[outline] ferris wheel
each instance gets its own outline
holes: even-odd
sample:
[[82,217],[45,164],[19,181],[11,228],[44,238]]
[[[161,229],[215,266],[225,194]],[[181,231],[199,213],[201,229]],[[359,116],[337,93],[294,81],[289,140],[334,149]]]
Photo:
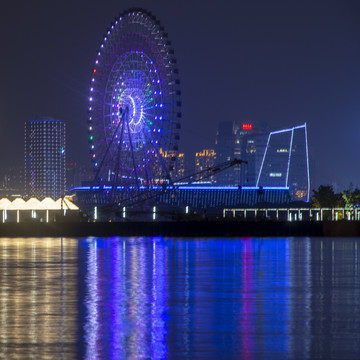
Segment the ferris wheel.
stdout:
[[163,28],[153,15],[143,9],[131,9],[120,15],[108,29],[100,46],[92,72],[89,101],[89,142],[91,158],[95,172],[95,181],[99,183],[139,187],[172,181],[171,175],[174,169],[178,147],[181,114],[180,85],[174,52]]

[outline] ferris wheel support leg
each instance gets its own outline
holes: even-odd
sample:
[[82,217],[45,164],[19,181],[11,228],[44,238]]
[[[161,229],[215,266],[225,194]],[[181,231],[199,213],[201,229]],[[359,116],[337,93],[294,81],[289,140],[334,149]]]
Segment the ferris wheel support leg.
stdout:
[[137,186],[139,187],[140,185],[137,171],[136,164],[134,156],[133,144],[132,141],[130,128],[128,118],[126,122],[127,123],[127,127],[128,131],[130,145],[132,158],[133,164],[136,180]]
[[122,115],[118,125],[115,130],[111,140],[108,146],[101,162],[98,170],[97,171],[95,176],[93,182],[95,182],[101,170],[105,160],[109,152],[111,146],[115,138],[115,136],[126,113],[125,111],[123,115]]
[[[114,170],[113,187],[113,192],[115,191],[115,187],[117,183],[119,171],[119,167],[121,155],[123,139],[124,123],[124,119],[122,116],[121,120],[123,123],[123,125],[121,129],[119,145],[117,154],[117,158],[116,165]],[[125,117],[125,114],[124,115]]]

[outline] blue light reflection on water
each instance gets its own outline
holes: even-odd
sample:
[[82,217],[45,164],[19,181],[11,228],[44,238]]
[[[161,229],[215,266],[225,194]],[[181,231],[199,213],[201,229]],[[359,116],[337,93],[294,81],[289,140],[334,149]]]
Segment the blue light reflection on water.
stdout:
[[116,358],[147,358],[162,359],[167,357],[184,358],[211,358],[218,357],[251,359],[259,353],[282,357],[289,352],[289,297],[289,242],[284,240],[269,240],[263,241],[223,239],[211,240],[168,240],[160,238],[128,239],[89,239],[84,248],[87,253],[87,273],[85,278],[87,293],[85,300],[86,310],[84,340],[87,346],[85,359]]
[[360,359],[360,239],[339,238],[239,239],[90,238],[84,239],[0,239],[0,358],[9,359],[28,358],[45,359],[52,358],[75,359],[220,359]]
[[85,314],[83,319],[84,339],[86,346],[85,359],[136,359],[147,358],[162,359],[167,357],[166,328],[167,293],[166,248],[163,241],[159,241],[155,238],[151,239],[102,239],[89,239],[83,245],[86,252],[87,271],[84,277],[86,293],[84,300]]

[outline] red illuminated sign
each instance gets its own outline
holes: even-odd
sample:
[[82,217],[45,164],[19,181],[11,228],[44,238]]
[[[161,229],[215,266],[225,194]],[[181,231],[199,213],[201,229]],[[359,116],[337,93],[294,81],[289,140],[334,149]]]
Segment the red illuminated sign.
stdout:
[[252,130],[252,124],[248,123],[244,123],[242,126],[242,129],[245,130]]

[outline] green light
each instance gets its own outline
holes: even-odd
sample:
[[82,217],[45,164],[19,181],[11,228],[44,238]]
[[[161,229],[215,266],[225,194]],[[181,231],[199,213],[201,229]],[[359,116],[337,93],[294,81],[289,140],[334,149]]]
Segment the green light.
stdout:
[[90,140],[93,140],[93,136],[90,136]]

